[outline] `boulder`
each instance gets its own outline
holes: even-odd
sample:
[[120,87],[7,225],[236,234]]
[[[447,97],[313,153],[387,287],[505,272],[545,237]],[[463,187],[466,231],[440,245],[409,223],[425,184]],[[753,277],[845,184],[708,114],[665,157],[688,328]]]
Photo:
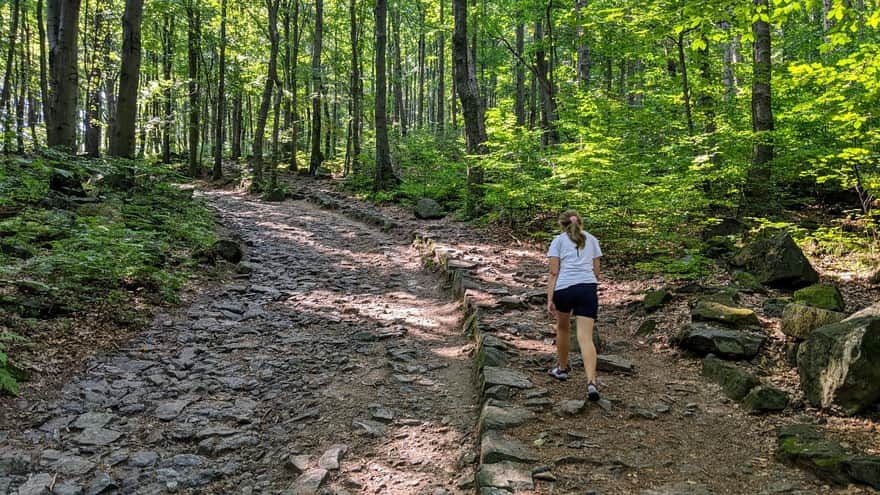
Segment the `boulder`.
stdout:
[[789,298],[784,297],[780,298],[770,298],[765,301],[762,306],[762,310],[767,317],[781,318],[784,312],[785,307],[791,302]]
[[856,319],[858,318],[871,316],[876,317],[880,317],[880,301],[870,306],[864,308],[854,313],[847,317],[845,321]]
[[732,359],[751,359],[755,357],[766,338],[762,335],[717,327],[703,323],[693,323],[683,328],[673,339],[673,343],[686,350],[692,351],[702,356],[712,353],[720,357]]
[[786,335],[803,340],[808,338],[816,328],[842,321],[846,316],[845,314],[815,307],[798,304],[788,304],[784,309],[781,322],[781,331]]
[[743,400],[744,409],[752,414],[759,414],[765,412],[775,412],[784,410],[788,406],[789,400],[788,396],[783,390],[768,386],[760,386],[752,389]]
[[836,483],[844,484],[848,482],[849,478],[845,473],[845,468],[851,457],[839,443],[825,439],[821,432],[809,425],[795,424],[781,427],[777,435],[777,445],[776,456],[779,461],[797,466],[812,472],[822,479]]
[[734,364],[721,360],[710,353],[703,361],[702,375],[721,386],[726,396],[738,401],[743,399],[753,388],[757,387],[760,383],[759,379]]
[[446,215],[441,206],[437,201],[429,198],[422,198],[417,203],[414,209],[414,215],[420,219],[437,219],[444,218]]
[[643,302],[644,309],[649,313],[658,310],[665,303],[672,299],[671,293],[666,289],[662,289],[658,290],[654,290],[648,291],[645,295]]
[[808,401],[821,408],[838,407],[844,414],[853,415],[876,404],[880,397],[880,316],[868,316],[843,321],[822,327],[814,331],[808,340],[800,346],[797,359],[801,385]]
[[764,290],[763,286],[753,274],[745,271],[739,271],[733,275],[733,281],[737,288],[745,292],[763,292]]
[[787,232],[773,237],[760,239],[744,247],[731,260],[731,264],[742,268],[755,275],[758,281],[765,285],[783,288],[798,288],[819,282],[818,274]]
[[729,305],[719,302],[707,299],[701,299],[692,310],[691,314],[693,321],[713,321],[722,323],[739,328],[756,327],[760,327],[760,322],[756,314],[753,310],[735,305]]
[[837,287],[832,284],[815,284],[795,291],[792,298],[793,302],[805,305],[837,312],[843,312],[845,305],[842,295]]
[[235,264],[241,261],[243,257],[243,252],[240,245],[237,242],[229,240],[220,240],[215,242],[210,251],[215,258],[219,258],[229,262]]

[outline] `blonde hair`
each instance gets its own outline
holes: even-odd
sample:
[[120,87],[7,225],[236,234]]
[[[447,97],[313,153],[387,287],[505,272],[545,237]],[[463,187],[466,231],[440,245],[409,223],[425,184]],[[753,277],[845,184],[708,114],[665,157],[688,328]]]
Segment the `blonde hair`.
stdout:
[[558,220],[562,229],[576,245],[578,249],[583,249],[585,245],[586,237],[583,232],[582,223],[581,218],[576,210],[570,209],[561,213]]

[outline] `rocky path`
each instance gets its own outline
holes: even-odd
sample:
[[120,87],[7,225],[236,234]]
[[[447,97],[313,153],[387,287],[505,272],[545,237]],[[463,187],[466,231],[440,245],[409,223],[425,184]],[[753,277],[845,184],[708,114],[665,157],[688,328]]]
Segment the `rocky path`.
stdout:
[[473,429],[478,411],[467,339],[459,332],[460,307],[437,289],[437,279],[423,272],[408,243],[335,212],[320,209],[304,201],[264,204],[234,193],[214,192],[205,195],[229,228],[241,234],[247,257],[234,284],[206,290],[191,307],[159,316],[147,331],[123,349],[96,357],[51,400],[18,400],[5,419],[21,428],[0,432],[0,493],[36,494],[163,493],[458,493],[473,480]]

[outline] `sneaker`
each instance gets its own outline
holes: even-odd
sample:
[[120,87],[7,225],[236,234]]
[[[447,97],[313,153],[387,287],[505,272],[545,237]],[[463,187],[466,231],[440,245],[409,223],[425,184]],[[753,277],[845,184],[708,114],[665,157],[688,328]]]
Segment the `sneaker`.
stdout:
[[589,383],[587,387],[587,394],[590,401],[596,401],[600,400],[600,395],[597,386],[593,383]]
[[553,367],[548,373],[553,377],[561,381],[567,380],[569,377],[568,373],[570,372],[570,369],[564,369],[558,366]]

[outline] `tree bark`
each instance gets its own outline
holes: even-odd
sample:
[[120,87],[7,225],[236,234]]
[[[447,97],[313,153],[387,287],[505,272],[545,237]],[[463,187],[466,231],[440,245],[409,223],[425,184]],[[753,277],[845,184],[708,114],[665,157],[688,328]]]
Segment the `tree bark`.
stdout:
[[163,26],[163,55],[162,64],[164,84],[165,85],[163,99],[164,108],[162,122],[162,158],[164,164],[171,164],[171,139],[174,121],[174,116],[172,112],[172,93],[173,89],[172,76],[174,49],[174,18],[172,14],[166,13]]
[[290,171],[297,171],[298,167],[298,157],[297,159],[300,119],[298,111],[297,86],[297,75],[299,50],[302,30],[299,24],[299,18],[300,0],[293,0],[293,46],[290,64],[290,86],[291,98],[290,102],[291,122],[291,156],[289,165]]
[[212,179],[217,180],[222,178],[223,131],[224,127],[225,108],[226,60],[226,34],[227,0],[221,0],[221,15],[218,80],[218,84],[216,118],[214,132],[214,145]]
[[[112,30],[105,27],[105,18],[106,12],[110,7],[101,1],[96,9],[93,27],[93,50],[86,91],[87,98],[86,105],[84,142],[86,155],[92,157],[98,157],[102,139],[101,106],[101,87],[103,83],[103,70],[107,70],[102,63],[106,61],[112,44]],[[97,49],[99,37],[104,34],[101,58]]]
[[193,0],[187,3],[188,37],[188,84],[189,120],[188,133],[189,137],[188,164],[188,172],[191,177],[201,177],[202,171],[199,156],[200,103],[200,92],[198,79],[200,34],[200,14]]
[[421,130],[424,126],[425,91],[426,51],[425,28],[425,11],[423,13],[421,1],[417,2],[419,14],[420,24],[419,40],[418,49],[419,53],[418,58],[418,97],[416,113],[417,127]]
[[242,152],[242,141],[243,127],[242,123],[243,115],[243,99],[241,89],[236,89],[233,99],[231,130],[232,134],[231,139],[231,160],[237,161],[241,158]]
[[535,65],[534,70],[540,88],[542,108],[541,117],[541,126],[544,130],[542,141],[544,145],[558,144],[559,136],[556,127],[556,91],[547,59],[547,51],[544,45],[543,22],[538,20],[535,25],[535,36],[537,47],[535,51]]
[[277,81],[277,62],[279,46],[279,36],[277,22],[277,17],[280,0],[265,0],[268,12],[268,31],[270,43],[270,55],[267,78],[262,94],[260,107],[258,112],[256,128],[254,132],[253,151],[253,189],[258,191],[262,188],[263,174],[263,153],[265,129],[273,92],[273,86]]
[[390,189],[397,185],[399,181],[395,175],[391,165],[387,125],[387,112],[386,108],[387,90],[386,57],[387,33],[387,0],[376,0],[375,12],[375,109],[376,161],[373,189],[377,191]]
[[350,0],[349,6],[350,22],[351,62],[351,77],[350,81],[351,105],[350,125],[349,130],[351,146],[350,161],[350,166],[352,171],[356,176],[360,171],[360,160],[361,146],[360,142],[361,122],[361,107],[362,89],[359,68],[359,49],[358,28],[356,12],[356,0]]
[[[771,101],[771,85],[772,63],[770,24],[759,17],[752,25],[754,39],[752,99],[752,123],[754,138],[753,152],[744,193],[744,204],[750,210],[774,208],[771,202],[771,162],[773,158],[773,146],[769,135],[774,128]],[[753,0],[758,15],[769,15],[769,0]]]
[[135,128],[137,113],[137,93],[139,81],[141,58],[141,24],[143,9],[143,0],[126,0],[125,9],[123,15],[123,39],[120,75],[115,124],[111,137],[110,152],[112,156],[127,158],[135,158]]
[[587,7],[587,0],[575,0],[576,20],[577,24],[576,33],[578,41],[577,50],[577,79],[579,84],[584,88],[589,87],[590,81],[590,57],[589,46],[586,42],[585,37],[585,32],[582,24],[583,20],[582,14],[582,10]]
[[693,135],[694,129],[690,98],[690,92],[686,60],[684,52],[684,37],[689,30],[686,30],[679,33],[677,43],[679,65],[681,69],[682,89],[688,133],[689,135]]
[[[485,144],[487,137],[483,117],[480,94],[475,74],[475,62],[468,46],[467,15],[467,0],[453,0],[453,6],[454,30],[452,44],[453,50],[453,73],[456,87],[461,105],[464,119],[467,151],[471,154],[487,154],[487,149]],[[480,163],[474,160],[469,160],[467,172],[468,180],[468,187],[466,201],[466,213],[470,216],[474,216],[476,212],[476,206],[482,196],[483,169]]]
[[311,152],[309,168],[310,175],[314,175],[323,162],[324,157],[321,151],[321,95],[323,91],[321,72],[321,53],[323,37],[323,0],[315,0],[315,25],[312,54],[312,107]]
[[404,106],[403,89],[404,80],[402,72],[402,53],[399,26],[400,22],[399,6],[394,12],[392,17],[393,53],[393,83],[394,113],[396,121],[400,126],[401,135],[405,136],[407,133],[407,121],[406,110]]
[[516,27],[516,36],[515,85],[515,103],[514,103],[517,126],[524,126],[526,122],[525,105],[526,94],[525,91],[525,67],[522,61],[524,56],[525,26],[521,21]]
[[[3,132],[8,135],[11,131],[11,106],[10,98],[12,97],[11,88],[11,81],[14,65],[14,57],[18,32],[20,0],[15,0],[10,4],[11,12],[11,24],[8,36],[8,50],[2,90],[0,93],[0,113],[2,113],[3,125]],[[19,81],[20,85],[24,81]],[[7,152],[12,151],[7,148]]]
[[50,73],[48,89],[48,97],[44,106],[47,110],[47,143],[49,147],[55,147],[72,153],[76,149],[76,115],[78,92],[78,33],[80,0],[47,0],[47,32]]

